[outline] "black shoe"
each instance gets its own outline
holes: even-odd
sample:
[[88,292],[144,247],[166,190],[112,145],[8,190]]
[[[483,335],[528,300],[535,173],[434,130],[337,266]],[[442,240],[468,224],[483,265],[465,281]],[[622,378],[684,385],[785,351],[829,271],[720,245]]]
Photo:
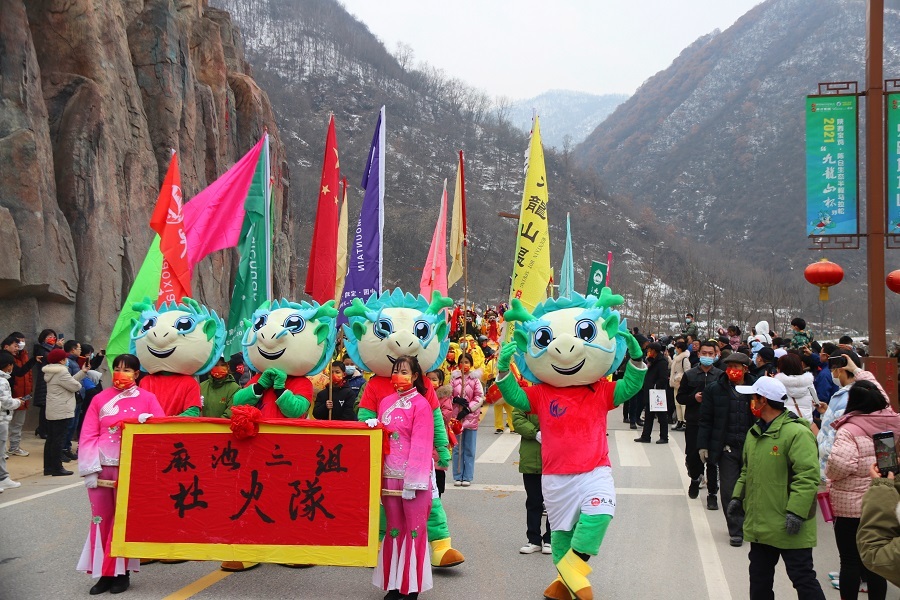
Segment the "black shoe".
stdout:
[[384,596],[384,600],[399,600],[403,597],[397,589],[387,591],[389,592]]
[[78,458],[77,452],[73,452],[70,450],[65,450],[62,452],[62,456],[71,460],[77,460]]
[[641,437],[634,439],[634,442],[643,443],[651,443],[651,440],[647,438]]
[[106,592],[110,590],[115,578],[110,576],[102,576],[92,588],[90,588],[89,595],[98,595]]
[[635,430],[637,429],[637,425],[635,423],[631,423],[630,425],[630,429]]
[[644,425],[644,420],[639,418],[637,421],[637,425],[643,427]]
[[[495,430],[495,434],[502,434],[504,433],[504,429],[500,428],[499,428]],[[390,591],[394,591],[396,590],[392,590]],[[398,593],[399,595],[399,592]],[[399,596],[398,597],[399,599]]]
[[734,536],[730,537],[730,545],[733,547],[741,547],[743,543],[743,538],[739,536]]
[[417,600],[418,596],[418,592],[413,592],[411,593],[401,597],[405,600]]
[[694,499],[698,498],[701,480],[698,477],[698,479],[692,479],[690,485],[688,491],[689,498]]
[[707,500],[707,510],[718,510],[718,503],[717,498],[714,494],[709,494]]
[[668,439],[660,439],[658,440],[657,440],[656,444],[668,444]]
[[61,462],[64,463],[71,463],[72,461],[72,459],[68,457],[64,454],[62,454],[61,457]]
[[57,471],[49,471],[45,470],[44,473],[45,476],[68,476],[73,474],[73,472],[65,469],[62,469]]
[[129,574],[125,574],[116,576],[114,580],[110,589],[110,594],[116,594],[124,592],[130,587],[130,579]]
[[624,417],[626,418],[623,418],[623,423],[629,423],[629,421],[628,417]]

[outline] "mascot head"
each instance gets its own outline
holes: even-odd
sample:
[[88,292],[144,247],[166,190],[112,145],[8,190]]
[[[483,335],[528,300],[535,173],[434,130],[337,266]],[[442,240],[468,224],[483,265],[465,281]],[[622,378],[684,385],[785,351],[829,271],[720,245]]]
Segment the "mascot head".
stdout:
[[345,311],[349,323],[344,325],[345,347],[349,356],[361,368],[381,376],[390,377],[394,360],[403,355],[415,355],[425,372],[438,368],[445,358],[449,344],[448,337],[449,327],[444,314],[445,309],[452,305],[452,300],[435,291],[430,304],[422,295],[405,294],[399,288],[392,291],[373,295],[364,303],[357,297]]
[[253,313],[250,322],[245,324],[246,330],[242,343],[245,361],[254,371],[259,372],[271,367],[277,368],[292,376],[302,376],[321,371],[331,359],[334,351],[336,336],[335,319],[338,313],[334,306],[334,300],[322,305],[306,302],[296,303],[283,299],[270,304],[265,303]]
[[504,312],[506,321],[517,321],[513,340],[517,347],[516,363],[525,378],[534,383],[543,382],[558,387],[567,387],[592,384],[616,370],[626,353],[626,343],[618,332],[627,330],[624,320],[620,322],[619,312],[610,309],[625,302],[621,296],[612,294],[610,288],[603,288],[600,298],[574,293],[571,298],[549,299],[537,305],[533,313],[529,313],[517,299],[512,300],[512,308]]
[[130,351],[139,358],[142,370],[149,373],[168,372],[190,375],[201,375],[207,373],[215,364],[223,352],[225,340],[225,323],[215,313],[191,298],[184,297],[181,303],[164,303],[157,310],[149,299],[132,307],[140,314],[140,319],[133,320],[131,334]]

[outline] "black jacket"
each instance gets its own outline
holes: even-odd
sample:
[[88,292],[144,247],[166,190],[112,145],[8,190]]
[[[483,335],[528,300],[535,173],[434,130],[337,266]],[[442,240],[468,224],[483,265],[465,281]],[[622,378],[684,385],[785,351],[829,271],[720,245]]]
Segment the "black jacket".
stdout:
[[773,363],[767,362],[760,366],[755,366],[751,368],[751,374],[756,378],[764,376],[774,376],[777,371],[776,365]]
[[[703,392],[703,401],[700,406],[697,448],[706,448],[709,452],[708,462],[712,464],[717,464],[726,444],[740,454],[747,433],[755,421],[750,409],[750,396],[737,393],[724,371],[717,379],[709,384]],[[747,373],[741,385],[752,385],[757,378]]]
[[46,357],[53,348],[48,349],[45,345],[39,343],[34,346],[32,356],[37,360],[39,356],[42,360],[35,364],[33,376],[33,402],[35,406],[42,407],[46,405],[47,386],[43,376],[43,368],[46,364]]
[[704,372],[699,365],[686,371],[681,381],[676,398],[677,402],[685,406],[685,421],[688,423],[697,423],[699,420],[700,405],[695,398],[695,394],[699,392],[703,392],[707,385],[715,381],[724,372],[712,366],[708,372]]
[[656,357],[652,359],[648,358],[647,363],[647,370],[642,387],[644,391],[652,389],[667,389],[669,372],[668,362],[661,354]]
[[[332,420],[350,421],[357,421],[357,416],[354,409],[357,393],[354,389],[345,384],[341,386],[333,388],[332,396],[333,406],[331,417]],[[316,395],[315,404],[313,410],[313,415],[316,420],[329,420],[328,409],[326,405],[329,395],[329,391],[327,387]]]

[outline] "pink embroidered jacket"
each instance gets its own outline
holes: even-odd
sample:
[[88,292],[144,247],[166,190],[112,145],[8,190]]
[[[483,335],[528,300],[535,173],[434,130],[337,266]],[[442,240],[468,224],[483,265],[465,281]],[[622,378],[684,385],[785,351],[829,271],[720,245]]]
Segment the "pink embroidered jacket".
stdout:
[[434,425],[433,412],[429,403],[416,389],[412,389],[402,393],[392,393],[378,402],[378,418],[384,427],[389,440],[390,453],[384,456],[383,477],[403,480],[403,488],[410,490],[430,490],[432,467],[432,449],[434,441]]
[[[454,370],[451,375],[452,396],[465,398],[468,403],[468,407],[471,412],[462,420],[462,429],[477,429],[480,421],[481,409],[484,399],[484,392],[481,380],[481,369],[474,369],[464,376],[460,370]],[[453,416],[457,417],[461,407],[457,404],[453,404]]]
[[900,432],[900,416],[889,408],[867,414],[857,412],[847,413],[832,423],[837,433],[826,466],[825,471],[833,512],[837,517],[860,518],[861,512],[862,498],[870,485],[869,469],[875,461],[873,434],[888,431]]
[[104,390],[94,397],[85,415],[78,446],[78,468],[81,476],[101,471],[102,466],[118,466],[121,446],[121,422],[127,418],[135,419],[145,413],[160,417],[166,416],[155,395],[135,385],[125,390],[110,388]]

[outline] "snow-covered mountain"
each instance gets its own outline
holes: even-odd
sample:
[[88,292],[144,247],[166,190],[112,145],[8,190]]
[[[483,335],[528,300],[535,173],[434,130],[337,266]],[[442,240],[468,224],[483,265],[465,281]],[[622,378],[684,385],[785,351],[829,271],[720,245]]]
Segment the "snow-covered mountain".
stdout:
[[533,114],[535,110],[540,117],[542,138],[546,147],[555,147],[558,151],[564,148],[567,135],[569,139],[569,146],[573,147],[581,142],[621,104],[629,98],[625,94],[608,94],[600,95],[568,90],[551,90],[532,98],[513,102],[510,109],[510,119],[521,131],[530,131]]

